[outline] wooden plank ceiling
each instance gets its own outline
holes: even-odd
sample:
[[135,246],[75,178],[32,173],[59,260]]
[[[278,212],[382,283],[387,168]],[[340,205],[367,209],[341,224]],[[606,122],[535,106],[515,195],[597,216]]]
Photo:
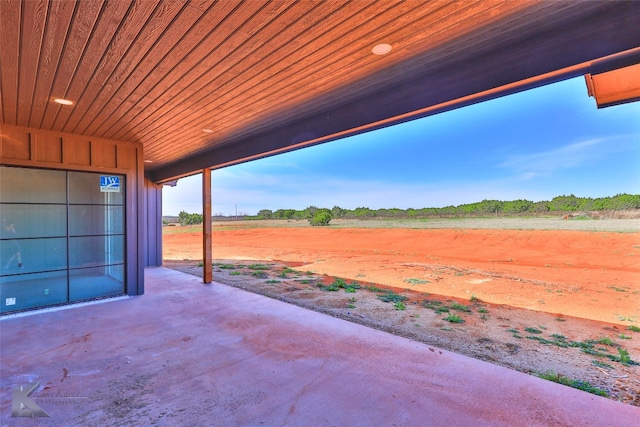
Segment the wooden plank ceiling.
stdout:
[[[452,1],[432,0],[330,1],[290,0],[268,1],[184,1],[142,0],[138,1],[4,0],[0,2],[0,119],[5,124],[143,143],[147,172],[158,181],[184,175],[203,167],[216,167],[309,141],[322,141],[386,119],[499,86],[640,46],[640,9],[631,2],[538,2],[511,0]],[[386,55],[372,55],[372,46],[386,42],[394,48]],[[53,102],[54,97],[71,100],[74,104],[66,107]]]

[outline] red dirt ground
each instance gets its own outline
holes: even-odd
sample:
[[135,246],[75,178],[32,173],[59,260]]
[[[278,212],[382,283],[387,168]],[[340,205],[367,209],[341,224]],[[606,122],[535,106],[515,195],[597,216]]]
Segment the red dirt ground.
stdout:
[[[411,290],[468,299],[473,295],[486,302],[625,325],[640,323],[640,233],[632,233],[531,230],[375,229],[265,228],[237,230],[213,230],[213,259],[249,259],[282,261],[299,265],[298,270],[375,283]],[[164,258],[168,260],[202,259],[201,234],[185,232],[164,234]]]

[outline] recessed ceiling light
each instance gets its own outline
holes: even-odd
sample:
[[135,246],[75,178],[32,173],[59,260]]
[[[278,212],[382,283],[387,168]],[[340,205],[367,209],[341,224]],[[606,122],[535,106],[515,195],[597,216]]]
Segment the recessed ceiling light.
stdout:
[[372,53],[378,55],[384,55],[388,53],[392,50],[392,46],[389,44],[383,43],[375,45],[372,49]]
[[151,160],[144,160],[144,163],[153,163],[153,161]]
[[202,132],[207,133],[214,133],[214,130],[207,128],[203,129],[202,128]]
[[65,99],[57,98],[53,100],[55,102],[62,105],[73,105],[73,101]]

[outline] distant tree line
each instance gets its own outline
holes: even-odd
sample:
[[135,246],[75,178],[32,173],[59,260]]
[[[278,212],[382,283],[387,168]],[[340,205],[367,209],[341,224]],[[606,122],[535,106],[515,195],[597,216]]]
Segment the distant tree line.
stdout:
[[521,199],[512,201],[484,200],[475,203],[437,208],[404,209],[394,208],[387,208],[374,210],[366,207],[359,207],[355,209],[345,209],[335,206],[331,209],[311,206],[303,210],[287,209],[281,209],[274,211],[267,209],[260,210],[256,216],[245,218],[264,219],[309,220],[315,226],[311,220],[320,214],[324,221],[328,224],[327,218],[363,219],[374,218],[416,218],[466,216],[509,215],[528,214],[543,214],[547,212],[605,211],[610,210],[615,211],[631,209],[640,209],[640,195],[620,194],[612,197],[592,198],[578,197],[572,194],[554,197],[551,201],[535,202]]

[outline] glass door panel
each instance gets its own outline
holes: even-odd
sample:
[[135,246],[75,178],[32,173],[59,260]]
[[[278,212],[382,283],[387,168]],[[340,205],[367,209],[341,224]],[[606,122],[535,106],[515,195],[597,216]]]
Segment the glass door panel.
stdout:
[[125,177],[121,175],[102,175],[93,173],[57,171],[1,166],[0,174],[0,313],[5,313],[121,294],[125,293],[125,218],[124,201]]

